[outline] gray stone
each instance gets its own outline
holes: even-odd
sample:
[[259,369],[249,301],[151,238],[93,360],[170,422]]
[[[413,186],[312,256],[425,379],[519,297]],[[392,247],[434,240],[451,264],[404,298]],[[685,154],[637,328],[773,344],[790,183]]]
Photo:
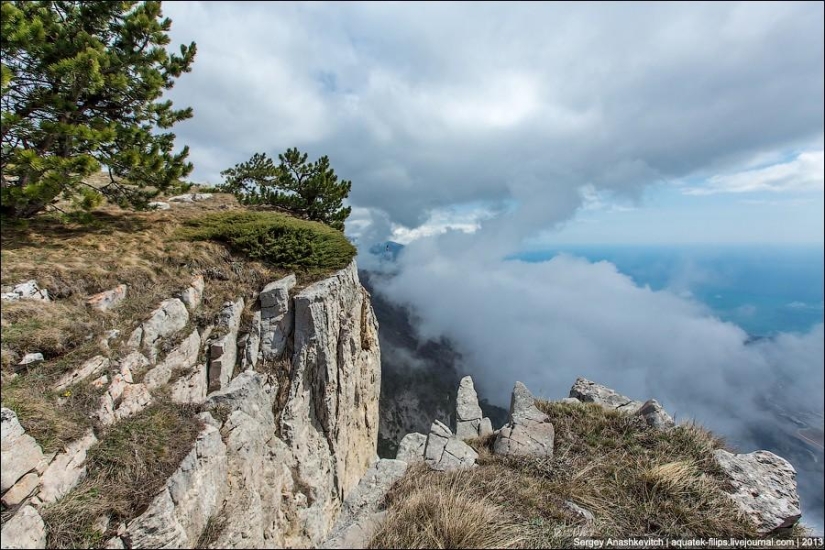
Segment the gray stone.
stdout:
[[30,280],[14,286],[10,292],[5,292],[1,295],[3,300],[12,301],[16,301],[21,299],[38,300],[36,301],[51,302],[47,289],[40,289],[37,284],[36,280]]
[[490,419],[486,417],[481,419],[478,430],[479,430],[478,436],[482,437],[490,435],[494,432]]
[[153,209],[158,210],[167,210],[171,209],[171,207],[167,202],[159,201],[153,201],[148,203],[148,206]]
[[547,415],[538,410],[535,406],[535,399],[526,387],[520,382],[516,382],[511,398],[510,415],[510,421],[498,432],[494,445],[494,454],[521,456],[552,456],[554,441],[554,428]]
[[157,358],[160,339],[168,337],[184,327],[188,321],[189,315],[182,301],[176,298],[171,298],[162,302],[159,308],[152,312],[149,319],[142,324],[142,347],[153,364]]
[[593,513],[586,509],[567,499],[564,504],[566,508],[580,518],[586,523],[593,523],[595,520]]
[[297,284],[294,274],[282,279],[270,283],[263,288],[259,296],[260,308],[260,317],[253,319],[253,332],[259,335],[260,341],[258,345],[262,358],[267,361],[272,361],[281,357],[284,353],[294,325],[294,312],[290,305],[289,291]]
[[39,483],[39,476],[34,472],[30,472],[22,477],[16,484],[3,494],[2,499],[2,503],[7,507],[12,507],[17,505],[24,501],[35,490]]
[[336,516],[337,502],[346,498],[375,460],[378,434],[378,408],[381,375],[377,325],[368,295],[358,280],[356,263],[352,262],[348,267],[306,288],[294,297],[294,330],[291,380],[286,405],[281,416],[281,433],[285,442],[292,451],[296,464],[296,479],[314,488],[307,508],[298,511],[299,518],[306,523],[306,537],[313,545],[323,541]]
[[65,495],[81,481],[86,473],[85,461],[87,452],[98,440],[90,429],[84,437],[69,444],[64,451],[57,455],[40,478],[40,489],[38,496],[44,504],[54,502]]
[[234,302],[227,302],[219,314],[216,327],[225,333],[212,342],[210,348],[210,358],[208,370],[208,385],[210,392],[219,389],[227,385],[232,378],[237,360],[237,337],[244,305],[244,299],[240,298]]
[[607,387],[583,378],[578,377],[570,391],[569,397],[576,398],[582,402],[596,403],[607,409],[617,410],[622,412],[633,413],[639,410],[643,404],[642,402],[633,400]]
[[207,391],[207,371],[205,363],[191,369],[189,373],[183,376],[173,383],[169,393],[173,401],[180,403],[189,403],[196,404],[201,403],[206,399]]
[[396,455],[396,460],[400,460],[410,464],[424,460],[424,453],[428,436],[418,433],[412,433],[404,436],[399,445]]
[[194,277],[191,282],[189,287],[182,291],[180,297],[181,300],[190,311],[194,311],[200,305],[204,289],[204,276],[199,274]]
[[255,368],[259,359],[262,323],[261,312],[262,311],[258,310],[253,312],[252,322],[250,331],[247,335],[247,339],[244,348],[244,352],[242,360],[242,369],[245,370]]
[[336,524],[329,539],[322,544],[321,548],[366,548],[372,534],[377,526],[383,518],[384,514],[377,511],[383,498],[395,482],[403,476],[407,468],[407,463],[399,460],[379,459],[365,474],[345,502],[343,511]]
[[143,334],[143,330],[142,326],[138,326],[138,327],[134,329],[127,340],[125,344],[126,349],[133,350],[137,350],[140,346]]
[[481,419],[483,415],[479,405],[477,393],[474,387],[473,381],[470,376],[464,376],[461,380],[458,388],[456,410],[457,420],[466,422]]
[[448,427],[436,420],[432,426],[426,442],[425,451],[425,461],[431,469],[441,471],[450,471],[474,466],[478,455],[472,448],[454,437]]
[[568,397],[560,400],[561,404],[562,403],[573,405],[581,405],[582,403],[579,399],[572,397]]
[[0,492],[5,492],[17,483],[20,478],[37,467],[44,458],[41,448],[33,438],[27,434],[20,424],[15,412],[10,409],[3,407],[0,411],[0,418],[3,422],[0,426]]
[[197,362],[201,341],[197,328],[186,338],[159,363],[152,369],[147,372],[143,381],[150,390],[158,387],[168,382],[170,379],[174,370],[181,370],[188,371]]
[[30,364],[44,361],[44,357],[42,353],[36,352],[38,353],[29,353],[25,354],[21,361],[17,364],[20,366],[25,366]]
[[796,471],[788,461],[768,451],[757,451],[746,454],[734,454],[719,448],[714,453],[714,458],[727,475],[733,488],[730,496],[745,515],[751,518],[758,527],[758,531],[762,536],[777,530],[793,526],[801,517],[800,503],[797,490]]
[[25,506],[3,524],[2,531],[0,534],[0,548],[7,549],[42,549],[46,548],[46,536],[45,525],[39,513],[32,506]]
[[86,361],[77,369],[66,374],[58,381],[54,387],[56,391],[61,391],[73,384],[75,384],[101,372],[109,367],[110,362],[109,359],[101,355],[98,355]]
[[195,548],[199,537],[211,516],[217,513],[221,504],[226,483],[227,467],[226,447],[217,429],[207,424],[198,436],[194,447],[144,513],[127,524],[127,535],[133,548]]
[[650,399],[642,405],[636,413],[641,416],[645,420],[646,424],[654,428],[662,430],[666,430],[675,426],[674,420],[655,399]]
[[166,200],[169,202],[185,202],[187,203],[204,201],[212,198],[212,193],[189,193],[171,197]]
[[127,292],[127,285],[121,284],[114,288],[106,291],[101,292],[92,296],[87,299],[87,304],[93,308],[102,311],[107,311],[125,299]]

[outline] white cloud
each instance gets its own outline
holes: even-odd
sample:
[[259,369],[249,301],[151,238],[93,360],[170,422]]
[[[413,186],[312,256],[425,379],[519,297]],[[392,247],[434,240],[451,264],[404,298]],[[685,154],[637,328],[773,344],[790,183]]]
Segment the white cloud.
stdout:
[[799,154],[795,159],[788,162],[726,175],[719,175],[709,178],[707,185],[699,187],[692,187],[683,189],[683,193],[689,195],[704,195],[720,193],[745,193],[762,191],[777,192],[795,192],[822,191],[825,186],[825,151],[810,151]]

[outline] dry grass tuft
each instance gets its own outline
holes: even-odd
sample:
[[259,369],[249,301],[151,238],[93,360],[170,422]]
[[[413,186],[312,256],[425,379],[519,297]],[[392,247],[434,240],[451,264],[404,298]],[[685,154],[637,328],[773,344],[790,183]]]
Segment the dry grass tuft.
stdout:
[[477,475],[473,469],[447,474],[439,474],[419,465],[413,468],[389,496],[391,507],[386,519],[375,534],[368,547],[375,548],[516,548],[520,541],[517,526],[511,522],[503,509],[494,503],[492,498],[479,498],[472,489]]
[[[598,405],[537,402],[537,406],[551,417],[555,428],[555,445],[553,458],[503,457],[492,455],[493,436],[468,441],[479,454],[478,467],[468,471],[446,474],[413,469],[395,486],[388,499],[388,518],[371,543],[372,547],[448,547],[462,535],[451,534],[451,539],[431,528],[416,528],[429,522],[448,522],[461,528],[446,507],[426,508],[428,502],[444,502],[458,494],[478,506],[496,506],[497,521],[506,528],[507,546],[531,548],[571,547],[575,537],[590,536],[614,537],[647,536],[678,538],[756,538],[755,528],[732,504],[724,490],[726,481],[711,455],[723,442],[697,425],[682,425],[666,432],[648,428],[640,419],[605,410]],[[591,524],[567,506],[568,500],[591,511],[596,519]],[[483,548],[487,542],[473,542]],[[475,529],[468,521],[464,528]],[[478,517],[468,511],[468,518]]]
[[[49,548],[99,548],[104,540],[113,535],[119,521],[127,521],[142,513],[191,449],[202,426],[189,409],[164,402],[155,404],[132,418],[117,423],[101,436],[99,443],[90,450],[87,459],[88,476],[73,490],[57,503],[44,507],[41,514],[47,528]],[[102,533],[94,529],[95,519],[105,515],[111,519],[110,531]]]

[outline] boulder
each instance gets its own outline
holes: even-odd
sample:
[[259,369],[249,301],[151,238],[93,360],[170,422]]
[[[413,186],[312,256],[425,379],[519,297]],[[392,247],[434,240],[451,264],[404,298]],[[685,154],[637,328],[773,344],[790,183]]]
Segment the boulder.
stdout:
[[46,534],[45,525],[39,513],[31,506],[25,506],[12,517],[4,522],[0,536],[0,547],[4,549],[42,549],[46,548]]
[[120,284],[113,289],[101,292],[92,296],[87,299],[87,304],[93,308],[102,311],[106,311],[118,304],[126,297],[127,289],[127,285],[123,284]]
[[666,430],[675,426],[674,420],[655,399],[650,399],[642,405],[636,413],[644,419],[647,425],[660,430]]
[[109,359],[101,355],[99,355],[87,360],[77,369],[66,374],[58,381],[54,387],[55,391],[61,391],[72,385],[84,380],[103,371],[108,368],[110,363]]
[[777,530],[793,526],[801,517],[800,503],[797,490],[796,471],[788,461],[768,451],[761,450],[746,454],[734,454],[719,448],[714,453],[714,458],[727,475],[733,488],[729,494],[744,514],[752,519],[757,526],[760,534],[765,535]]
[[21,361],[18,363],[18,367],[25,367],[34,363],[44,362],[44,357],[42,353],[36,352],[38,353],[29,353],[25,354]]
[[207,200],[212,198],[212,193],[189,193],[171,197],[166,200],[169,202],[187,202],[185,203],[197,202]]
[[535,399],[526,387],[520,382],[516,382],[511,398],[510,415],[510,422],[500,429],[494,444],[494,453],[503,455],[526,456],[552,456],[554,441],[554,428],[548,416],[537,409],[535,405]]
[[204,289],[204,276],[199,274],[194,277],[191,282],[189,287],[182,291],[180,297],[181,300],[190,311],[194,311],[200,305]]
[[10,301],[16,301],[21,299],[25,299],[49,302],[51,301],[47,289],[40,289],[37,284],[36,280],[30,280],[14,286],[10,292],[4,292],[1,297],[3,300]]
[[582,402],[587,402],[599,404],[605,408],[631,413],[638,411],[642,407],[643,403],[622,395],[612,389],[583,378],[578,377],[575,382],[569,393],[569,397],[577,399]]
[[441,471],[450,471],[474,466],[478,456],[476,452],[464,442],[455,438],[447,426],[437,420],[432,425],[430,432],[427,438],[425,449],[425,461],[431,469]]
[[396,455],[396,460],[400,460],[410,464],[424,460],[424,454],[427,440],[427,436],[419,433],[412,433],[404,436],[399,445]]
[[17,483],[19,479],[29,472],[37,468],[44,458],[41,448],[33,438],[27,434],[20,424],[14,411],[5,407],[0,410],[0,418],[2,422],[0,426],[0,492],[5,492]]
[[98,440],[90,429],[84,437],[69,444],[64,451],[58,454],[44,472],[40,480],[40,489],[38,496],[42,502],[47,503],[54,502],[66,494],[80,482],[86,473],[86,453]]

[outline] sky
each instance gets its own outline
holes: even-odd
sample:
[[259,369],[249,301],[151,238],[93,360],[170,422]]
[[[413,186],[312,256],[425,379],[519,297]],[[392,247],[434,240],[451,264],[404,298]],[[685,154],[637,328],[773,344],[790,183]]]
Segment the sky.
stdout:
[[[514,3],[356,3],[176,2],[163,5],[172,21],[172,45],[196,41],[198,52],[191,73],[183,75],[168,95],[178,107],[192,106],[195,117],[174,127],[179,143],[191,146],[192,181],[219,184],[221,171],[262,151],[274,156],[293,146],[315,158],[326,154],[339,177],[352,181],[346,233],[359,244],[359,267],[376,268],[368,246],[390,239],[407,245],[394,268],[396,275],[374,289],[393,302],[412,306],[421,338],[450,338],[483,396],[505,407],[516,379],[546,398],[564,398],[577,376],[584,376],[638,399],[656,398],[679,419],[694,418],[754,451],[753,424],[787,430],[759,401],[768,393],[778,405],[823,416],[824,325],[754,343],[739,325],[719,319],[707,306],[685,294],[638,284],[611,263],[564,254],[547,261],[530,263],[511,259],[517,252],[563,244],[823,244],[823,109],[825,89],[823,3]],[[822,532],[821,461],[810,474],[798,463],[807,520]]]
[[518,239],[543,239],[549,242],[823,242],[823,7],[821,3],[479,3],[358,3],[177,2],[164,4],[164,13],[172,19],[172,46],[195,40],[199,50],[191,73],[183,75],[168,96],[180,106],[193,106],[195,117],[174,127],[180,143],[190,145],[194,181],[220,182],[220,171],[263,151],[273,156],[294,145],[316,157],[327,154],[338,175],[353,182],[348,235],[361,239],[408,241],[450,228],[474,232],[482,221],[516,209]]

